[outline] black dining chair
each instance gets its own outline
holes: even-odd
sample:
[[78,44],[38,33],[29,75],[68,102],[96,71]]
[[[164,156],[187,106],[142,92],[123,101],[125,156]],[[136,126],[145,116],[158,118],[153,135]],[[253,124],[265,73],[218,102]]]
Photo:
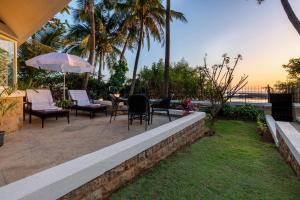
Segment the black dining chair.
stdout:
[[149,105],[149,101],[147,97],[143,95],[130,95],[128,99],[128,131],[131,123],[131,126],[134,119],[139,119],[141,124],[142,124],[143,119],[145,122],[145,130],[147,130],[147,126],[149,123],[149,112],[150,114]]
[[171,101],[174,95],[173,93],[171,96],[166,98],[162,98],[160,101],[156,102],[151,105],[151,123],[152,125],[153,117],[154,113],[157,112],[166,112],[168,116],[169,120],[170,121],[171,121],[171,117],[169,112]]

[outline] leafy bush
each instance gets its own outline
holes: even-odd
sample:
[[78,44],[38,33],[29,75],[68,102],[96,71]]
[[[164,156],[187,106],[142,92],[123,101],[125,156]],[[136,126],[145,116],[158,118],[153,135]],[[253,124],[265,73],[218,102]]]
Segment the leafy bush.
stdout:
[[[180,61],[175,63],[170,67],[169,88],[169,94],[173,93],[175,99],[183,99],[187,98],[200,99],[204,99],[203,94],[204,82],[205,82],[204,78],[197,68],[191,67],[189,63],[183,59]],[[159,98],[161,97],[163,81],[164,63],[161,58],[158,62],[154,62],[151,66],[146,66],[141,70],[140,74],[136,83],[136,92],[144,90],[153,98]]]
[[110,87],[112,88],[113,92],[120,92],[123,87],[126,80],[126,74],[128,70],[128,69],[126,61],[122,60],[120,60],[119,63],[114,65],[113,68],[113,73],[110,78],[109,83]]
[[223,116],[230,119],[235,119],[236,117],[236,107],[233,107],[228,104],[225,104],[223,108]]
[[222,116],[229,119],[233,119],[246,120],[255,121],[260,114],[263,114],[263,111],[258,110],[255,106],[247,104],[242,106],[238,106],[234,107],[235,106],[230,106],[229,104],[225,104],[223,108]]
[[90,98],[91,99],[96,100],[100,98],[100,97],[104,99],[108,99],[109,89],[108,84],[107,84],[101,80],[99,80],[95,78],[91,78],[88,83],[88,87],[87,92]]
[[265,115],[264,113],[260,113],[257,117],[257,121],[261,122],[266,124],[266,120]]
[[56,105],[59,107],[64,108],[68,108],[72,106],[72,102],[69,100],[62,100],[64,99],[57,101]]
[[264,135],[263,134],[268,132],[268,129],[265,116],[262,112],[261,115],[260,113],[257,117],[257,130],[260,135]]
[[258,110],[255,106],[247,104],[248,105],[243,105],[245,106],[238,107],[238,115],[240,119],[245,120],[249,120],[254,121],[258,118],[256,117],[263,111]]

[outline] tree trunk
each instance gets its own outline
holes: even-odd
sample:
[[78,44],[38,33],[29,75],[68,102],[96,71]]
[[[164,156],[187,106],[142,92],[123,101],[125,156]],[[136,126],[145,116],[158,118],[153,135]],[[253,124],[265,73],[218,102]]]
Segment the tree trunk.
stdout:
[[[91,37],[89,49],[89,55],[88,62],[92,65],[94,65],[95,55],[95,42],[96,44],[95,37],[95,25],[94,8],[94,0],[87,0],[88,2],[88,16],[91,29]],[[84,81],[83,82],[82,89],[86,90],[88,85],[89,75],[89,73],[85,73]]]
[[169,77],[170,59],[170,0],[167,0],[166,4],[167,2],[166,9],[167,7],[166,14],[166,38],[165,55],[165,61],[164,76],[163,93],[163,97],[168,97],[169,83]]
[[144,21],[142,17],[140,24],[141,22],[140,32],[139,36],[138,47],[136,55],[134,68],[133,73],[132,82],[130,90],[130,93],[128,94],[132,95],[134,92],[135,85],[136,81],[136,75],[139,62],[139,59],[142,45],[144,33],[143,35],[144,23]]
[[128,33],[124,46],[120,55],[120,60],[123,60],[124,58],[125,53],[127,49],[128,44],[130,35]]
[[298,18],[294,12],[288,0],[281,0],[282,5],[290,21],[298,33],[299,35],[300,33],[300,22]]
[[101,80],[102,76],[102,71],[104,58],[104,54],[102,50],[100,53],[99,60],[99,65],[98,76],[98,80]]

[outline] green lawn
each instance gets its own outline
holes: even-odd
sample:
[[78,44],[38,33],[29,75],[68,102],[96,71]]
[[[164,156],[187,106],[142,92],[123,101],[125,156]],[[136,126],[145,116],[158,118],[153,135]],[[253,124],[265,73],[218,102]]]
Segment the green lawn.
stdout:
[[137,178],[130,184],[121,189],[112,195],[111,199],[120,199],[157,200],[155,199],[170,200],[222,199],[268,199],[272,200],[277,199],[281,199],[285,200],[292,199],[300,200],[300,182],[295,176],[293,172],[280,155],[273,144],[268,144],[261,142],[255,131],[255,123],[236,121],[226,121],[222,120],[215,123],[216,136],[204,138],[191,146],[180,151],[161,162],[158,165]]

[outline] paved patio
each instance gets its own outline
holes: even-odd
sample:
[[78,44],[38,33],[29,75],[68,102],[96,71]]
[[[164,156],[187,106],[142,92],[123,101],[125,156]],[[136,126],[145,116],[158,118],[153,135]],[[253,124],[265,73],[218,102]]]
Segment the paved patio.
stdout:
[[[17,132],[6,135],[4,146],[0,147],[0,186],[2,186],[20,179],[46,169],[81,156],[95,151],[128,138],[144,132],[144,125],[140,125],[138,120],[132,125],[129,132],[127,129],[127,115],[117,116],[116,120],[109,124],[109,117],[100,114],[93,119],[89,119],[89,117],[84,115],[75,116],[71,114],[70,123],[68,125],[65,118],[59,118],[56,122],[55,118],[46,120],[44,129],[41,128],[41,121],[37,118],[33,118],[32,124],[25,123],[23,129]],[[167,116],[154,116],[153,125],[148,126],[148,130],[152,129],[168,122]]]

